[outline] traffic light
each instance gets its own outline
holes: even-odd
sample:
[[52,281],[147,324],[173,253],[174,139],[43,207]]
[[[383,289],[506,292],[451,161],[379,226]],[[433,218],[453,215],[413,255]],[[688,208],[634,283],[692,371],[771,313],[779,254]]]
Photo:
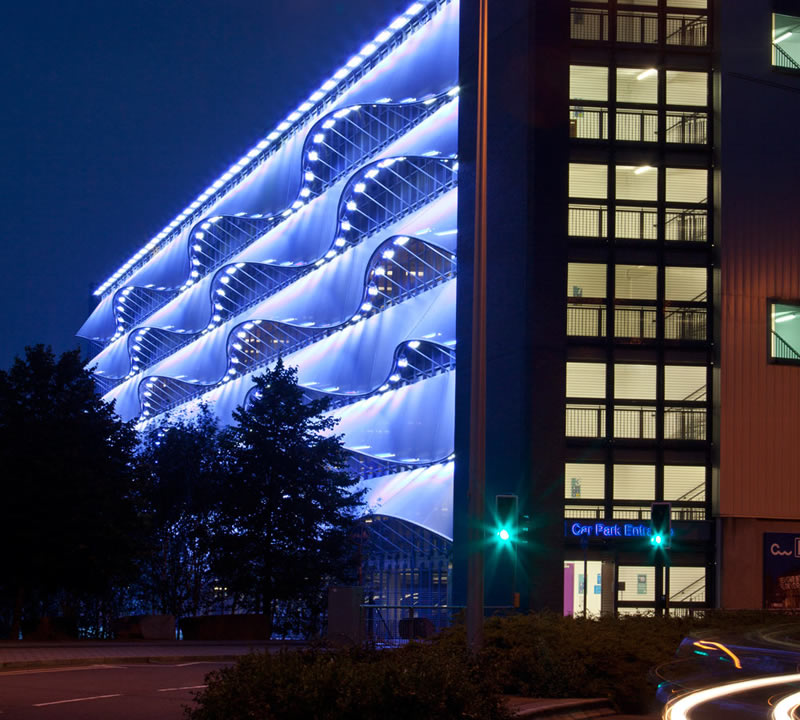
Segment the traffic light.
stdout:
[[650,541],[653,546],[657,548],[669,548],[671,545],[671,503],[665,502],[656,502],[651,504],[651,515],[650,526],[651,528]]
[[501,544],[509,544],[517,540],[518,530],[518,499],[516,495],[496,495],[496,505],[495,509],[496,527],[496,536]]

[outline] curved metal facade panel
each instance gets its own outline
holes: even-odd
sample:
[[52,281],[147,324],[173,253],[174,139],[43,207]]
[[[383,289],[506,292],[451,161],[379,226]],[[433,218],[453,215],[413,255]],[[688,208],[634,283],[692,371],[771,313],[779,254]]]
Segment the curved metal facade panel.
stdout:
[[[298,370],[298,380],[310,397],[328,396],[356,468],[371,466],[364,478],[371,510],[412,522],[448,538],[452,536],[452,470],[455,370],[455,300],[457,261],[458,0],[433,0],[412,5],[391,27],[414,27],[330,102],[301,120],[274,150],[265,151],[239,180],[228,172],[213,186],[221,189],[198,211],[152,249],[153,240],[139,254],[139,266],[127,263],[101,289],[106,293],[79,333],[106,345],[89,363],[119,416],[145,424],[167,413],[192,415],[202,402],[211,406],[224,424],[231,421],[233,410],[249,401],[253,377],[282,357]],[[376,52],[366,45],[358,58]]]

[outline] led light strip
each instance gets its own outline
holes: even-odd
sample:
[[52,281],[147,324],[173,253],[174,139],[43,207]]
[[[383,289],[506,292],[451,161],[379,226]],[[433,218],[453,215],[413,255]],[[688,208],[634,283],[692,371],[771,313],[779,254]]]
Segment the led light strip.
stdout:
[[[120,267],[116,272],[94,291],[94,296],[100,296],[136,266],[147,254],[157,250],[167,239],[171,238],[184,221],[197,215],[203,204],[248,167],[282,136],[295,126],[311,111],[320,105],[357,68],[389,41],[427,7],[426,3],[414,2],[405,12],[398,16],[381,32],[373,40],[362,47],[358,54],[354,55],[313,93],[291,113],[271,132],[235,163],[203,192],[142,248]],[[440,0],[433,0],[429,4],[434,8]]]

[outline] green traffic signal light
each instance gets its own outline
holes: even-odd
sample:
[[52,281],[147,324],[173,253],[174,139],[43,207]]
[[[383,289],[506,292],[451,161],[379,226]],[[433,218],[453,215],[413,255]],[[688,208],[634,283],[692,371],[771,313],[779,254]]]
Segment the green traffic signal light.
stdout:
[[505,542],[506,541],[510,541],[509,540],[511,536],[509,532],[506,528],[501,528],[497,533],[501,540]]
[[651,538],[651,543],[658,546],[662,545],[663,541],[663,539],[662,535],[658,534],[654,534]]

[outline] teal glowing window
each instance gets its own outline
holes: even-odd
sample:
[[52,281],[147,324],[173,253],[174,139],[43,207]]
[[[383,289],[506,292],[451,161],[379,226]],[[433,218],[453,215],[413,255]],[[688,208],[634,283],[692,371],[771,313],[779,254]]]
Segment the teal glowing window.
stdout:
[[772,360],[779,362],[800,362],[800,303],[791,303],[772,302],[770,306],[770,355]]
[[772,62],[773,66],[788,70],[800,71],[800,17],[774,13],[773,15]]

